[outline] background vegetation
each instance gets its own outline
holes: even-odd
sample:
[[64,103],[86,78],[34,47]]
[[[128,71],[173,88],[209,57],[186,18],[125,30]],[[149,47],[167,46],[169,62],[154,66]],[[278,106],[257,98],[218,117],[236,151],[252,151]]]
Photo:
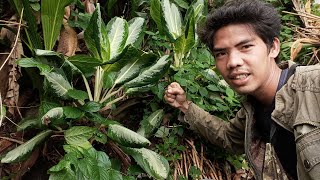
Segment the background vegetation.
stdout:
[[[169,179],[227,179],[254,178],[244,157],[230,154],[219,148],[209,144],[178,121],[179,112],[165,104],[163,98],[165,87],[173,81],[179,82],[187,92],[189,99],[204,109],[226,121],[230,120],[240,108],[240,98],[224,81],[215,68],[215,62],[208,49],[198,41],[196,30],[203,21],[207,13],[222,5],[224,1],[202,0],[107,0],[103,1],[91,0],[45,0],[12,0],[0,2],[0,41],[1,45],[0,66],[0,179]],[[281,32],[282,49],[280,60],[292,60],[305,65],[319,63],[320,26],[319,5],[310,0],[266,0],[279,9],[283,22],[283,28]]]

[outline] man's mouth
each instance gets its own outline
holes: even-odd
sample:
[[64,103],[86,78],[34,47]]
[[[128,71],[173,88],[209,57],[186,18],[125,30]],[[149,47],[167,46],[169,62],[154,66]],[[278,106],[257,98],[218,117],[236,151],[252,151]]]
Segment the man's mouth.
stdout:
[[238,80],[243,79],[247,77],[248,77],[249,74],[238,74],[240,75],[232,76],[231,79]]

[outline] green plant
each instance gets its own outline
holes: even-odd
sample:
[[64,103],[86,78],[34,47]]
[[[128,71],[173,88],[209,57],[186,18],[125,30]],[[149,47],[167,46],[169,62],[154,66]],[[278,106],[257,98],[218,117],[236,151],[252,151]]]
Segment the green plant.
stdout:
[[[115,17],[105,26],[101,18],[100,9],[98,5],[90,20],[84,32],[85,42],[92,56],[78,55],[67,57],[54,51],[34,49],[34,57],[20,59],[17,63],[20,67],[29,68],[37,68],[43,78],[43,89],[41,96],[41,104],[38,117],[21,122],[18,130],[27,130],[31,128],[43,129],[43,131],[25,143],[9,152],[1,159],[1,163],[10,163],[21,161],[31,153],[33,149],[47,138],[53,134],[64,134],[66,144],[63,148],[67,153],[60,162],[49,170],[50,179],[64,179],[89,178],[94,171],[94,178],[99,179],[107,177],[122,177],[120,172],[111,168],[108,157],[104,152],[96,151],[92,144],[95,142],[104,144],[109,141],[114,141],[128,154],[132,156],[141,167],[151,176],[158,179],[165,179],[169,172],[169,164],[164,158],[153,151],[145,148],[151,144],[148,139],[123,126],[118,122],[102,117],[99,112],[103,112],[115,107],[115,103],[128,96],[148,90],[160,79],[167,70],[170,64],[169,55],[164,55],[157,61],[157,56],[152,53],[147,53],[137,49],[142,35],[144,19],[140,18],[134,18],[128,22],[121,18]],[[46,49],[51,49],[55,43],[56,28],[45,35],[45,45]],[[145,123],[140,127],[144,129],[144,135],[152,133],[157,124]],[[81,77],[83,81],[84,87],[75,87],[75,81]],[[47,13],[45,18],[57,20],[59,15]]]

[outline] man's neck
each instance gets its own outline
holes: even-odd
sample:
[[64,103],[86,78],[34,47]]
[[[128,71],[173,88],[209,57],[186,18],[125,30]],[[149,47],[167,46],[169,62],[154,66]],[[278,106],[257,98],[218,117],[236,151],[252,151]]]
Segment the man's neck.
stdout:
[[261,104],[265,105],[269,105],[272,104],[273,101],[276,93],[279,81],[281,74],[281,69],[275,64],[277,63],[272,63],[271,66],[270,70],[270,74],[265,84],[258,90],[253,94],[252,94],[256,100],[258,100]]

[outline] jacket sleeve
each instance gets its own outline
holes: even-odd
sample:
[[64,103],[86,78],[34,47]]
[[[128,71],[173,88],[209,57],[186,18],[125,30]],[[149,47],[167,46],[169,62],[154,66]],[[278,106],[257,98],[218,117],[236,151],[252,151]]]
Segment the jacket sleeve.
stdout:
[[210,114],[194,104],[192,102],[189,107],[182,120],[183,121],[189,124],[191,129],[199,133],[208,140],[212,143],[221,147],[233,153],[240,154],[244,153],[244,148],[245,126],[245,114],[244,109],[240,109],[237,113],[235,118],[232,119],[228,122]]

